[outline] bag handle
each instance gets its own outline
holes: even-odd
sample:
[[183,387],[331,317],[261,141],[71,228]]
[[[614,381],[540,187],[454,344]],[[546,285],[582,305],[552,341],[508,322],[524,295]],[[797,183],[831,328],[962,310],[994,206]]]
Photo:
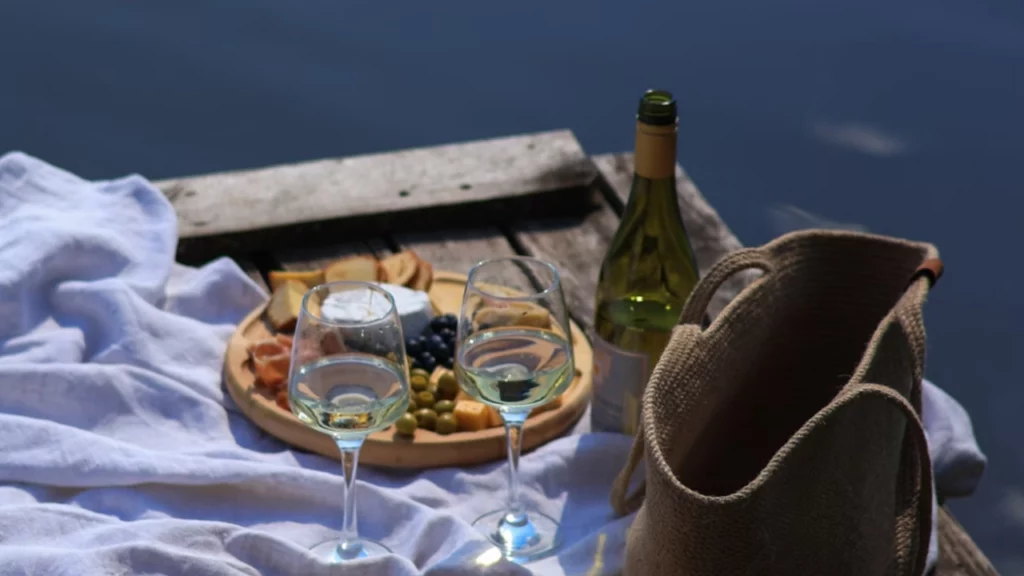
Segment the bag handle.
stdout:
[[759,248],[743,248],[730,253],[714,264],[705,277],[700,280],[688,298],[684,306],[679,320],[679,324],[701,324],[711,300],[723,283],[736,273],[752,268],[761,269],[766,275],[774,271],[774,261],[769,253]]
[[[761,248],[743,248],[728,254],[717,262],[698,283],[684,305],[679,322],[681,324],[695,324],[700,327],[711,299],[723,283],[736,273],[753,268],[759,269],[768,274],[774,270],[774,263],[769,253]],[[610,498],[613,509],[618,515],[625,515],[636,511],[642,504],[645,494],[646,482],[642,483],[634,493],[628,493],[630,481],[637,467],[644,456],[644,424],[641,418],[627,462],[613,483]],[[673,341],[678,332],[674,331],[672,337]],[[671,340],[667,347],[672,346]]]
[[931,465],[927,440],[922,423],[916,411],[907,399],[894,390],[886,386],[875,384],[859,384],[849,394],[855,394],[861,391],[877,395],[887,400],[902,411],[907,421],[907,433],[904,438],[904,454],[910,454],[901,460],[901,480],[902,502],[912,502],[910,509],[914,514],[913,518],[896,517],[896,541],[900,540],[901,533],[916,531],[916,556],[905,558],[896,553],[894,560],[901,564],[894,573],[912,575],[923,574],[926,564],[931,532],[932,498]]

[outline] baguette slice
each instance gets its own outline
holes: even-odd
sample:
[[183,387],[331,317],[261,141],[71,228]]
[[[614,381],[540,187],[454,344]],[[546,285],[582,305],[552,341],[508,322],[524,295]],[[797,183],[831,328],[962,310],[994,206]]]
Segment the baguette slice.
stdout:
[[429,291],[433,278],[433,269],[431,264],[425,260],[420,260],[417,272],[410,282],[409,287],[413,289],[425,292]]
[[385,282],[397,285],[408,286],[418,272],[420,260],[414,251],[410,250],[406,250],[385,258],[381,261],[381,265],[385,271]]
[[498,326],[527,326],[545,329],[551,329],[551,315],[544,309],[534,305],[523,306],[514,304],[501,306],[486,306],[478,310],[474,317],[479,329]]
[[384,273],[379,261],[374,256],[366,255],[359,255],[340,259],[326,266],[324,270],[325,282],[348,281],[364,281],[373,282],[383,280]]
[[302,305],[302,300],[307,290],[306,285],[293,280],[289,280],[278,286],[274,291],[266,310],[267,317],[274,329],[279,332],[288,332],[294,330]]
[[271,290],[275,290],[283,283],[289,281],[296,281],[304,284],[308,289],[323,283],[325,278],[323,270],[295,271],[274,270],[269,273],[269,282]]

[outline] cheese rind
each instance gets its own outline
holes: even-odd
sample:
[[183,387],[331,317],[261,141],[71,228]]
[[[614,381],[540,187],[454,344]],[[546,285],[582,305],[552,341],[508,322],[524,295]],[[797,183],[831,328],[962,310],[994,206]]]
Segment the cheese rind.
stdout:
[[[322,304],[322,314],[325,319],[339,322],[364,320],[368,317],[382,316],[386,311],[384,299],[367,298],[366,289],[332,293],[325,298]],[[420,335],[428,325],[433,315],[429,296],[423,292],[392,284],[376,283],[393,297],[401,322],[403,334],[406,338]]]

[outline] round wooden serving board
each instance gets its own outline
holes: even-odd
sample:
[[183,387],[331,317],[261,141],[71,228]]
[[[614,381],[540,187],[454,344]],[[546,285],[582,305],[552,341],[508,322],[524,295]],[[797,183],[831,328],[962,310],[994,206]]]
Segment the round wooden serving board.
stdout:
[[[291,413],[280,408],[270,394],[256,384],[247,349],[250,342],[272,336],[272,332],[264,317],[262,304],[244,319],[230,339],[225,358],[224,377],[229,394],[246,416],[266,432],[293,446],[334,458],[340,457],[334,441],[328,436],[306,426]],[[412,439],[396,434],[393,428],[370,435],[360,451],[360,461],[364,464],[393,468],[426,468],[473,465],[506,458],[504,428],[497,427],[475,432],[459,432],[444,436],[419,428]],[[523,450],[527,451],[563,435],[579,418],[585,410],[592,385],[592,349],[581,329],[571,321],[571,334],[577,376],[564,393],[560,407],[529,417],[524,428]],[[436,270],[429,294],[436,312],[458,314],[467,278],[463,275]]]

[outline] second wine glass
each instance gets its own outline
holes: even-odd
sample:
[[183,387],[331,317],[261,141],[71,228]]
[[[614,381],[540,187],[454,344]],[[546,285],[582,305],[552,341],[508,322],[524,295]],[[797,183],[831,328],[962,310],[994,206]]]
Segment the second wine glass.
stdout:
[[523,427],[531,410],[552,400],[566,390],[575,375],[569,322],[558,271],[550,262],[528,257],[508,257],[483,261],[470,270],[461,308],[457,334],[458,343],[455,369],[458,381],[467,394],[499,411],[505,424],[509,469],[509,492],[506,506],[479,518],[474,523],[510,560],[522,562],[547,554],[557,545],[558,521],[537,511],[527,512],[519,498],[518,469]]

